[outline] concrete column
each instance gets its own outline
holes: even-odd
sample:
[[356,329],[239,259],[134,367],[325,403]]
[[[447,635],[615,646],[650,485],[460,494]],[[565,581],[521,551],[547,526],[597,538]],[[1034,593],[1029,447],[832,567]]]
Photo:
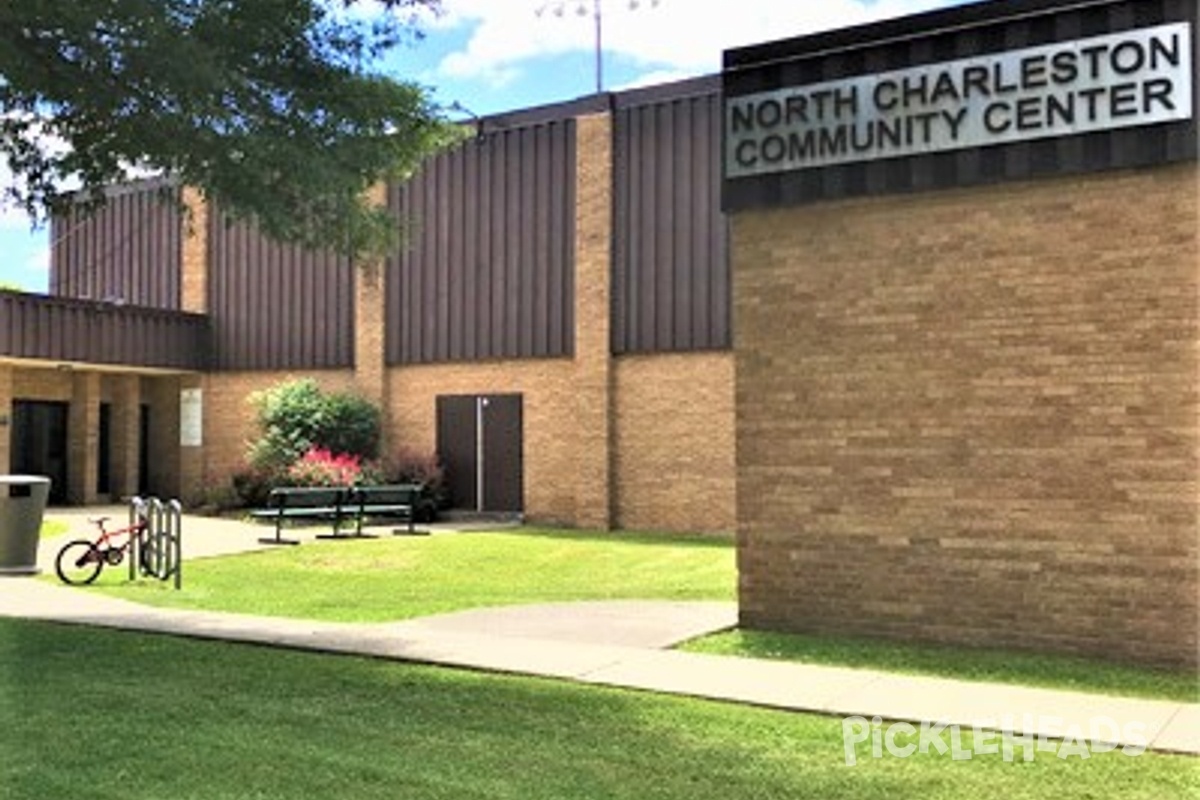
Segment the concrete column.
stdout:
[[11,366],[0,365],[0,474],[8,474],[11,470],[11,448],[13,410],[12,405],[13,374],[14,370]]
[[610,337],[611,304],[612,168],[612,132],[610,114],[580,117],[577,123],[576,176],[576,217],[575,376],[577,445],[576,522],[580,527],[608,530],[613,526],[614,513],[612,469],[613,447],[613,372]]
[[114,501],[136,495],[138,486],[138,464],[140,436],[139,422],[141,397],[141,378],[135,375],[116,375],[109,378],[112,387],[111,438],[111,484]]
[[184,187],[182,191],[183,202],[190,213],[184,222],[181,286],[181,307],[184,312],[207,313],[208,231],[208,206],[201,193],[192,187]]
[[[375,260],[358,263],[354,272],[355,298],[355,371],[354,380],[356,389],[361,396],[380,408],[382,414],[381,431],[385,438],[388,428],[388,394],[386,356],[386,302],[384,274],[385,266],[382,261]],[[371,188],[366,200],[373,205],[385,205],[387,201],[387,184],[380,183]],[[386,441],[381,443],[386,453]]]
[[98,498],[96,490],[99,462],[99,410],[101,394],[101,374],[95,372],[77,371],[72,374],[72,396],[69,413],[68,428],[68,502],[74,505],[85,505],[97,503]]

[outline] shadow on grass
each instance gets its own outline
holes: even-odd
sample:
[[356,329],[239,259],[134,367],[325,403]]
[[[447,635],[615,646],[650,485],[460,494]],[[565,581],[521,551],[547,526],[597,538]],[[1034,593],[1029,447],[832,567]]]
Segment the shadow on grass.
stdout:
[[588,798],[837,798],[1101,797],[1187,797],[1194,761],[1153,755],[1131,758],[1116,753],[1068,762],[1049,756],[1015,766],[993,756],[963,763],[939,756],[861,761],[855,769],[844,766],[840,720],[554,682],[148,635],[0,620],[1,784],[6,800],[75,796],[102,798],[296,798]]
[[731,549],[735,543],[734,536],[730,534],[706,534],[690,533],[630,531],[619,530],[609,531],[528,527],[485,531],[464,531],[464,534],[481,535],[500,533],[516,536],[521,536],[590,542],[617,542],[634,544],[683,546],[700,548]]

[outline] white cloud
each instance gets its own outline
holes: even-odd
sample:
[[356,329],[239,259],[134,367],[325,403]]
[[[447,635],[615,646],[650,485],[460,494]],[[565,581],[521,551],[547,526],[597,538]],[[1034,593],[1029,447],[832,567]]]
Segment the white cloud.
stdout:
[[[881,0],[869,4],[860,0],[827,0],[800,2],[781,0],[658,0],[657,4],[642,0],[633,9],[630,0],[607,0],[601,5],[604,53],[622,55],[655,70],[687,75],[718,71],[723,49],[897,16],[947,5],[949,0]],[[473,27],[466,47],[443,58],[438,71],[446,77],[483,79],[497,86],[511,79],[522,63],[533,58],[594,49],[593,0],[442,0],[446,15],[433,23],[433,28]]]
[[32,226],[32,221],[24,210],[4,201],[0,201],[0,230],[7,231],[29,231]]
[[645,87],[662,85],[695,77],[695,72],[684,70],[653,70],[640,75],[634,80],[607,88],[618,92]]

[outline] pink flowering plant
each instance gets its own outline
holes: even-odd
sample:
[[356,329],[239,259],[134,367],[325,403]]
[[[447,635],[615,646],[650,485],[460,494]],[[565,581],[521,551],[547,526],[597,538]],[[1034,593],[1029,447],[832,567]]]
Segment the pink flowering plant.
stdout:
[[326,449],[311,446],[302,456],[288,467],[286,473],[288,482],[294,486],[323,487],[351,486],[361,483],[363,476],[363,465],[360,457],[348,454],[335,454]]

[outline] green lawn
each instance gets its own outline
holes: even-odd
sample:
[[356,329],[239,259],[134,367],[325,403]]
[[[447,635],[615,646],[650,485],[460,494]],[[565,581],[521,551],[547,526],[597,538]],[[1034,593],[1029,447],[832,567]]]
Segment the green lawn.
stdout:
[[42,525],[40,531],[40,537],[46,539],[61,536],[67,533],[70,529],[70,525],[63,520],[45,520]]
[[323,542],[223,558],[194,560],[185,564],[182,592],[154,582],[125,583],[123,570],[105,570],[98,584],[105,593],[154,605],[338,621],[377,622],[485,606],[582,600],[646,598],[678,600],[733,600],[735,595],[734,549],[731,541],[691,536],[612,534],[524,530],[423,537],[387,537],[370,540]]
[[[182,592],[154,580],[127,584],[125,569],[105,570],[97,591],[153,605],[337,621],[380,622],[464,609],[527,603],[630,598],[689,600],[734,600],[734,548],[728,540],[684,536],[523,530],[426,537],[387,537],[370,540],[308,543],[298,547],[186,563]],[[1115,694],[1189,701],[1200,700],[1196,676],[1114,665],[1087,659],[943,646],[732,631],[686,644],[683,649],[720,654],[772,658]]]
[[738,630],[716,634],[686,643],[680,648],[693,652],[795,661],[816,664],[848,666],[950,677],[965,680],[989,681],[1078,690],[1088,692],[1196,702],[1200,701],[1200,680],[1195,673],[1135,667],[1076,657],[918,643],[886,642],[825,635],[802,635]]
[[947,754],[871,760],[864,746],[857,767],[845,766],[839,719],[553,682],[158,636],[0,619],[0,794],[7,800],[71,797],[144,799],[302,798],[494,798],[564,800],[705,798],[860,800],[907,798],[958,800],[965,797],[1170,799],[1196,797],[1198,760],[1148,753],[1133,757],[1116,752],[1064,759],[1039,751],[1032,762],[1007,763],[997,754],[956,762]]

